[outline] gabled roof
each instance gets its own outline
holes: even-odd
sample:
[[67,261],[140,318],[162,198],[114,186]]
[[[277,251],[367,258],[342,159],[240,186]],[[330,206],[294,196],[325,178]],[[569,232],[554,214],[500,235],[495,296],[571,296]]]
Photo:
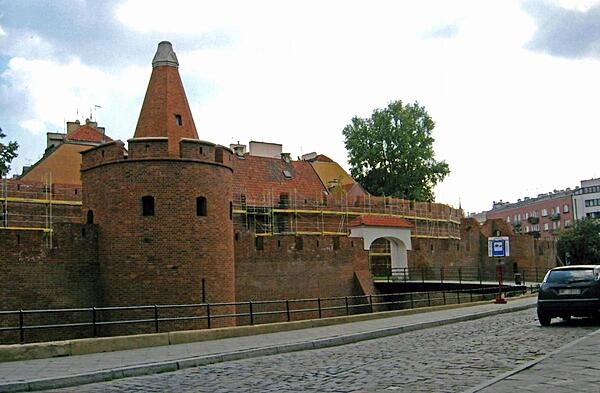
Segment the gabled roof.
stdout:
[[349,223],[349,227],[355,227],[363,225],[366,226],[394,227],[405,228],[410,228],[414,226],[410,222],[403,218],[399,217],[383,215],[361,215]]
[[303,161],[291,161],[287,164],[283,159],[255,156],[247,154],[242,158],[236,158],[233,163],[234,173],[234,193],[244,194],[250,204],[252,200],[257,201],[268,195],[272,195],[276,202],[279,198],[280,194],[287,193],[291,202],[294,198],[314,200],[321,198],[327,191],[309,162]]
[[112,139],[97,129],[89,125],[86,124],[69,133],[65,138],[65,141],[91,142],[95,143],[99,143],[112,141]]

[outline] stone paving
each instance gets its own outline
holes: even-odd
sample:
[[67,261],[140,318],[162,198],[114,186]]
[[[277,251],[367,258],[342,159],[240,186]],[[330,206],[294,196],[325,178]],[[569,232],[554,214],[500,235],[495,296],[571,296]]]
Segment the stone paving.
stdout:
[[[557,325],[551,328],[540,328],[533,309],[522,311],[409,332],[397,335],[335,347],[254,358],[215,364],[168,373],[125,379],[58,390],[64,392],[264,392],[460,392],[494,379],[544,356],[566,343],[588,335],[598,327],[587,324]],[[487,392],[497,391],[493,385],[487,387]]]
[[502,376],[470,389],[467,393],[504,393],[525,392],[566,393],[581,392],[600,393],[600,330],[595,330],[594,332],[564,346],[542,358],[527,364]]
[[[127,365],[134,372],[128,373],[122,369],[122,375],[137,375],[169,370],[170,356],[177,358],[182,366],[193,355],[228,354],[215,363],[194,368],[191,363],[177,371],[82,385],[90,379],[82,378],[78,386],[56,389],[55,392],[360,392],[491,392],[515,390],[553,392],[573,384],[571,375],[583,369],[589,384],[568,391],[600,391],[590,390],[600,363],[594,360],[600,346],[600,334],[592,334],[598,327],[585,322],[555,323],[551,328],[540,328],[533,307],[535,297],[509,301],[509,305],[486,305],[328,327],[211,342],[64,358],[0,364],[0,391],[9,391],[11,385],[5,381],[31,380],[32,375],[39,377],[81,374],[82,370],[106,371],[119,365]],[[255,350],[269,348],[283,348],[282,353],[264,357]],[[563,357],[570,352],[568,364],[577,365],[566,373],[560,371]],[[136,369],[136,356],[138,365],[161,365],[164,369]],[[547,372],[549,361],[559,364],[552,372]],[[55,386],[66,386],[59,377]],[[303,350],[306,343],[312,343],[311,350]],[[568,342],[575,342],[576,346],[564,347]],[[554,349],[563,347],[560,353],[553,354]],[[115,378],[115,374],[106,374],[107,379]],[[293,346],[286,352],[284,344]],[[580,350],[582,344],[589,350]],[[349,337],[357,338],[353,344]],[[29,388],[42,385],[29,384]],[[65,374],[66,366],[72,368]]]

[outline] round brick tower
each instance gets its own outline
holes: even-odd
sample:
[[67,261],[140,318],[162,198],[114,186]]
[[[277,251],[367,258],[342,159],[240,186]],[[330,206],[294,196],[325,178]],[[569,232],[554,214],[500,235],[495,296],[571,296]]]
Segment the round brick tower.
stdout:
[[[179,65],[170,43],[161,41],[152,63],[153,69],[139,118],[134,137],[128,141],[128,151],[120,140],[96,147],[82,154],[83,213],[87,221],[99,226],[99,259],[101,275],[100,289],[103,306],[231,302],[235,300],[233,225],[231,206],[232,165],[233,153],[227,148],[199,140],[178,70]],[[234,320],[220,320],[221,324],[232,325]],[[220,308],[219,313],[229,312]]]

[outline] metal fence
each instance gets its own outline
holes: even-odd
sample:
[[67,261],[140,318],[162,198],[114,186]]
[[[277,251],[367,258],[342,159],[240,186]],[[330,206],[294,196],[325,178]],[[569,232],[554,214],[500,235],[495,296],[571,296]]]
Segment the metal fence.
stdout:
[[[120,307],[100,307],[61,309],[0,311],[0,342],[5,343],[47,341],[51,339],[64,339],[128,334],[155,333],[178,330],[182,330],[181,323],[186,323],[185,329],[211,329],[219,321],[227,320],[229,322],[221,325],[237,326],[331,317],[461,303],[492,299],[498,295],[500,287],[385,294],[380,295],[354,296],[283,300],[167,305],[155,305]],[[508,286],[502,287],[503,296],[512,296],[537,291],[537,285],[516,287]],[[117,326],[130,328],[125,334],[113,331],[107,334],[104,329]],[[233,305],[236,312],[227,313],[222,310],[230,310]]]
[[[398,282],[435,282],[440,283],[455,282],[460,284],[468,282],[481,284],[488,283],[497,283],[499,279],[499,272],[496,265],[487,268],[473,267],[418,267],[396,268],[386,269],[386,271],[379,271],[375,276],[375,281]],[[502,272],[502,280],[506,283],[513,283],[517,285],[534,284],[540,283],[549,269],[543,268],[530,268],[514,270],[508,265],[499,265]]]

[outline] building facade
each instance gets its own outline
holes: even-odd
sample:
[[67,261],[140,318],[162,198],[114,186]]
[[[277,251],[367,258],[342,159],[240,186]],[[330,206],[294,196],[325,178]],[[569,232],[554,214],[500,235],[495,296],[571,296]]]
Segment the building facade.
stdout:
[[570,227],[573,223],[575,219],[573,211],[573,191],[569,189],[539,195],[535,198],[526,198],[515,203],[495,202],[492,209],[486,213],[487,219],[502,219],[512,226],[516,233],[532,235],[534,238],[553,239],[558,230]]
[[575,218],[578,220],[588,217],[593,218],[600,218],[600,178],[595,178],[581,181],[581,187],[577,188],[573,193],[573,205]]

